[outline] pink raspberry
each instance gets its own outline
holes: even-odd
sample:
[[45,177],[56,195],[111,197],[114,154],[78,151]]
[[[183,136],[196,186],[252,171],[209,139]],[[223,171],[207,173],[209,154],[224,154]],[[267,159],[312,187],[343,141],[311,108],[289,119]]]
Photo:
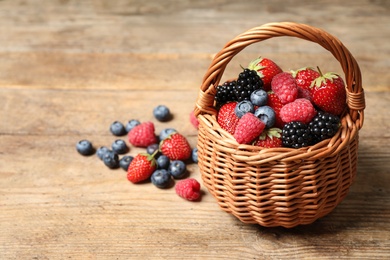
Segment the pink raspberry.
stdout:
[[192,178],[188,178],[180,181],[176,183],[175,189],[176,193],[181,197],[187,200],[192,201],[197,200],[200,196],[200,184],[196,179]]
[[303,98],[299,98],[294,101],[283,106],[280,111],[280,116],[282,120],[286,123],[292,122],[294,121],[298,121],[305,124],[308,124],[313,118],[317,113],[317,112],[312,104],[308,99]]
[[234,134],[234,136],[237,142],[241,144],[248,144],[251,142],[261,134],[265,127],[265,124],[257,117],[253,114],[249,112],[248,112],[241,117],[238,122]]
[[152,144],[157,143],[157,139],[155,133],[155,128],[153,123],[151,122],[144,122],[134,127],[128,134],[128,139],[131,144],[137,147],[146,147]]
[[194,111],[191,111],[190,116],[190,121],[193,126],[194,126],[197,130],[199,126],[199,122],[194,113]]
[[298,88],[295,80],[291,74],[286,72],[282,72],[274,76],[271,82],[271,86],[272,90],[279,98],[282,103],[285,104],[292,102],[297,98],[298,94]]

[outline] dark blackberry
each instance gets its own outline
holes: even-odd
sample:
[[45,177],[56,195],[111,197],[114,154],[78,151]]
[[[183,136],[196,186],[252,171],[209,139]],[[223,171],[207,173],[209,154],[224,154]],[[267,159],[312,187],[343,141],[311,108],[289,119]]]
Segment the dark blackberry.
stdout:
[[338,130],[340,126],[340,119],[339,117],[326,112],[320,111],[318,113],[312,120],[309,124],[309,128],[312,134],[313,138],[313,143],[317,143],[323,140],[330,138],[334,136]]
[[312,141],[312,135],[308,125],[302,123],[297,121],[292,121],[294,122],[286,123],[282,131],[282,143],[284,147],[298,148],[307,146],[311,145]]
[[217,107],[219,107],[228,102],[237,100],[235,93],[236,83],[236,81],[232,81],[230,82],[226,82],[221,85],[217,86],[216,90],[217,90],[215,97],[215,102],[216,100]]
[[243,100],[250,100],[251,93],[254,91],[263,87],[263,82],[262,80],[255,70],[245,69],[239,74],[234,92],[236,97],[239,102]]

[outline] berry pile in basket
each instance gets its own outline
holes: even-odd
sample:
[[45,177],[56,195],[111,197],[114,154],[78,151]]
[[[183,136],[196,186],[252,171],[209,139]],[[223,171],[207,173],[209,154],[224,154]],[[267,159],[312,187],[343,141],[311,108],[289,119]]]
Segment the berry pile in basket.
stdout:
[[[110,125],[110,132],[115,136],[127,136],[128,146],[125,140],[119,139],[114,140],[110,148],[106,146],[101,146],[96,151],[92,144],[89,140],[81,140],[76,145],[76,150],[82,155],[88,156],[96,153],[98,157],[108,168],[112,169],[121,168],[127,172],[127,179],[132,183],[137,183],[149,181],[157,187],[163,189],[171,187],[176,180],[175,190],[178,195],[183,198],[191,201],[196,200],[200,197],[200,184],[195,178],[187,178],[188,173],[186,164],[190,162],[197,163],[198,159],[197,154],[197,148],[192,149],[186,137],[173,128],[164,128],[157,137],[155,130],[155,125],[152,121],[141,122],[132,118],[125,126],[117,120]],[[153,110],[153,114],[156,119],[161,122],[169,121],[172,118],[169,109],[163,105],[159,105]],[[134,156],[127,154],[130,150],[130,146],[147,149],[144,153],[139,153]],[[190,121],[195,127],[197,126],[194,117]]]
[[340,117],[346,108],[346,91],[343,79],[337,74],[330,72],[323,74],[319,68],[315,69],[306,67],[293,71],[284,71],[272,60],[265,58],[257,58],[239,73],[236,80],[228,81],[216,87],[215,106],[218,111],[217,121],[221,127],[232,135],[238,143],[259,146],[267,148],[284,147],[299,148],[312,145],[334,136],[340,128]]

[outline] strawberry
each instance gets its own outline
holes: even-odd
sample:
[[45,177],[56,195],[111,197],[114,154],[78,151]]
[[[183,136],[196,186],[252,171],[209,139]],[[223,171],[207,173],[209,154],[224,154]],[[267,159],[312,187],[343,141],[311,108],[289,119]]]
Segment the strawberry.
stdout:
[[298,88],[296,83],[295,80],[290,73],[286,72],[282,72],[274,76],[271,83],[271,87],[273,92],[279,97],[280,101],[284,104],[286,104],[293,101],[297,98],[298,94]]
[[145,180],[149,178],[156,169],[156,162],[154,158],[154,153],[153,155],[147,154],[138,154],[138,155],[134,157],[128,168],[127,177],[127,179],[133,183],[137,183]]
[[276,119],[274,126],[282,129],[285,123],[283,121],[280,116],[280,111],[283,106],[283,105],[280,100],[274,92],[270,91],[269,93],[268,91],[268,96],[267,105],[269,106],[275,111]]
[[346,106],[346,91],[344,82],[342,78],[338,75],[334,73],[330,72],[323,75],[319,68],[320,76],[313,81],[311,86],[312,90],[312,96],[314,104],[321,110],[338,116],[342,113]]
[[131,144],[137,147],[146,147],[152,144],[157,143],[157,139],[155,133],[155,128],[153,123],[151,122],[144,122],[134,127],[128,134],[128,139]]
[[262,133],[259,137],[254,143],[253,145],[256,146],[258,146],[266,148],[271,148],[282,147],[282,135],[281,137],[282,130],[278,128],[270,128]]
[[282,72],[282,70],[276,63],[271,60],[267,58],[262,58],[260,57],[250,62],[249,66],[248,64],[248,69],[255,70],[259,73],[258,74],[263,81],[263,89],[268,92],[271,88],[271,82],[273,77],[278,74]]
[[230,102],[225,104],[219,109],[217,117],[217,121],[221,127],[223,129],[227,131],[231,134],[233,135],[235,131],[239,119],[235,113],[235,109],[237,105],[237,102]]
[[295,80],[298,87],[299,88],[311,90],[311,88],[310,87],[313,81],[320,76],[320,73],[314,70],[313,68],[309,67],[304,67],[295,71],[293,70],[290,71],[292,75]]
[[240,119],[237,125],[235,132],[234,131],[234,136],[237,142],[241,144],[248,144],[250,143],[262,133],[265,127],[266,126],[264,122],[262,121],[252,113],[245,113]]
[[175,132],[165,139],[161,141],[159,146],[161,151],[163,155],[167,156],[171,161],[176,160],[182,160],[182,161],[186,160],[190,158],[192,153],[192,150],[187,140],[184,136],[179,133]]

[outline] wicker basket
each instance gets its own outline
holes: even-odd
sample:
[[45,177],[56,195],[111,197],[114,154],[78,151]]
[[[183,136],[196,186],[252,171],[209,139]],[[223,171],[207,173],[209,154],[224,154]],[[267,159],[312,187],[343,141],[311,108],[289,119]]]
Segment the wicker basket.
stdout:
[[[255,223],[266,227],[281,226],[289,228],[304,224],[309,224],[331,212],[343,199],[347,194],[356,174],[358,142],[358,132],[363,124],[365,103],[359,66],[354,58],[344,45],[337,39],[323,30],[302,24],[284,22],[266,24],[246,31],[227,43],[224,47],[214,58],[203,79],[195,109],[195,114],[199,120],[198,145],[199,166],[203,182],[223,210],[235,216],[244,223]],[[341,127],[334,137],[312,146],[298,149],[288,148],[274,148],[268,149],[237,143],[233,136],[219,126],[216,120],[217,111],[214,106],[214,99],[216,88],[229,61],[244,48],[253,43],[280,36],[295,37],[317,43],[330,52],[339,62],[344,72],[347,89],[347,110],[342,116]]]

